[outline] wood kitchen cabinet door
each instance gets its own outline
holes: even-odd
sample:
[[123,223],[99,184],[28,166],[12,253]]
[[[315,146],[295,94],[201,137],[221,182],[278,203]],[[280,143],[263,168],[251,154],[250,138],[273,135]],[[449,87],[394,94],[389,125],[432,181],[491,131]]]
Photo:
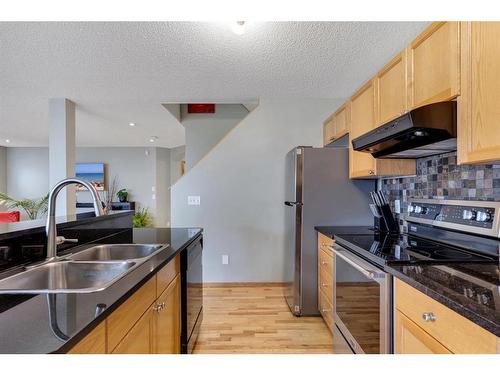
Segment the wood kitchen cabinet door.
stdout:
[[176,277],[158,299],[156,304],[162,307],[155,313],[155,323],[154,340],[155,338],[154,352],[160,354],[175,354],[180,353],[180,277],[178,274]]
[[500,64],[500,22],[461,22],[462,51],[462,82],[467,83],[462,86],[462,94],[459,100],[458,140],[458,155],[459,163],[475,163],[495,161],[500,160]]
[[154,330],[154,317],[153,306],[151,306],[125,336],[112,352],[112,354],[153,354]]
[[331,143],[335,138],[335,116],[333,115],[326,120],[325,121],[323,127],[323,146],[325,146]]
[[410,107],[415,108],[429,103],[450,100],[460,95],[460,41],[459,22],[434,22],[411,43],[408,49],[410,98]]
[[348,117],[349,113],[348,109],[349,103],[346,103],[337,110],[334,116],[335,130],[334,135],[335,139],[337,139],[344,136],[345,135],[349,132],[349,124]]
[[68,354],[104,354],[107,352],[106,347],[106,321],[103,321],[86,336],[80,341],[72,348],[68,352]]
[[[375,124],[375,87],[373,79],[366,84],[351,98],[350,107],[350,138],[351,140],[359,136],[372,130]],[[376,172],[376,167],[375,160],[369,153],[354,151],[350,143],[349,156],[349,171],[350,178],[357,178],[362,177],[375,176]]]
[[427,333],[398,310],[395,310],[394,323],[394,350],[395,354],[452,354],[448,349]]
[[376,84],[377,102],[377,124],[380,125],[400,116],[407,111],[407,94],[408,90],[407,79],[407,68],[406,49],[388,63],[377,75],[375,80]]

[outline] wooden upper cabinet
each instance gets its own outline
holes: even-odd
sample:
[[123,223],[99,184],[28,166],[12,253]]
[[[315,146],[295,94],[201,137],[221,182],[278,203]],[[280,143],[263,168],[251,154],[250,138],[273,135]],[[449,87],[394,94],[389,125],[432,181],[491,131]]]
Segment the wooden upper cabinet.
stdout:
[[[351,98],[350,107],[350,138],[351,140],[359,136],[372,130],[375,124],[375,88],[374,81],[372,80],[366,84]],[[354,151],[352,148],[352,143],[350,143],[349,156],[350,178],[356,178],[374,176],[376,175],[376,166],[375,160],[369,153]]]
[[345,135],[349,132],[348,109],[349,103],[346,103],[337,110],[334,116],[335,131],[334,135],[336,139],[341,137]]
[[459,104],[458,137],[458,163],[475,163],[495,161],[500,160],[500,89],[500,69],[499,65],[500,57],[500,22],[461,22],[462,54],[462,80],[463,84]]
[[406,49],[388,63],[377,75],[375,79],[376,89],[377,108],[376,113],[376,124],[380,125],[404,114],[407,110],[407,94],[408,90],[407,83],[407,68]]
[[336,116],[332,115],[326,120],[325,121],[323,127],[323,146],[325,146],[331,143],[335,138],[334,133],[335,135],[335,117]]
[[[375,159],[369,153],[354,151],[350,142],[349,147],[349,175],[351,179],[360,178],[373,178],[381,176],[395,176],[412,175],[416,173],[416,164],[415,160],[405,159]],[[349,127],[350,141],[355,138],[372,130],[376,127],[375,123],[376,105],[376,85],[374,79],[365,84],[351,99],[350,106],[350,122]]]
[[323,147],[342,137],[349,133],[349,121],[348,117],[349,113],[349,108],[348,110],[349,103],[345,103],[333,114],[324,122],[323,133]]
[[429,103],[450,100],[460,95],[460,22],[434,22],[408,46],[410,101],[410,108],[415,108]]

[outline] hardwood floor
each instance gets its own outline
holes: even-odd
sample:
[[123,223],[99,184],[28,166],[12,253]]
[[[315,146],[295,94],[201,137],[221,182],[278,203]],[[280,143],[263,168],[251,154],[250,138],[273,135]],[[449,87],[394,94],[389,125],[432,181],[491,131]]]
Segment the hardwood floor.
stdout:
[[350,353],[349,349],[340,337],[340,332],[336,337],[335,343],[330,332],[321,317],[294,317],[290,312],[283,296],[284,287],[272,284],[266,285],[219,285],[204,285],[204,318],[194,352],[196,354],[216,353],[220,354],[231,353],[341,353]]

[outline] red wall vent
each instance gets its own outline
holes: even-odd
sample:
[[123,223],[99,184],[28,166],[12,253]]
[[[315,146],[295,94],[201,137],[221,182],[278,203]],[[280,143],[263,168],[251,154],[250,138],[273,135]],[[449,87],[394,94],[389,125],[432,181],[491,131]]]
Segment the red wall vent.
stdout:
[[211,113],[215,113],[215,104],[188,104],[188,113],[191,114]]

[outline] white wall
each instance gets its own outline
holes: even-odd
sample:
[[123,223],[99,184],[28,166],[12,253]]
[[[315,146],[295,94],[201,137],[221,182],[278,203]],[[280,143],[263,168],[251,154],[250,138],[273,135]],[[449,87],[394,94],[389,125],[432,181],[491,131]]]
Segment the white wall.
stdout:
[[[285,154],[297,145],[322,146],[322,122],[342,101],[320,100],[305,100],[261,100],[260,105],[236,127],[202,160],[172,187],[172,226],[178,227],[195,226],[203,227],[205,231],[204,266],[204,280],[208,282],[259,282],[284,281],[284,188]],[[187,195],[201,195],[201,206],[187,206]],[[229,265],[221,265],[221,254],[229,254]]]
[[185,128],[186,150],[186,170],[190,169],[222,139],[226,133],[236,125],[248,114],[248,110],[241,104],[216,104],[216,110],[214,114],[188,114],[186,105],[181,105],[181,115],[182,123]]
[[170,149],[170,173],[171,171],[170,177],[171,185],[175,184],[175,183],[181,176],[181,161],[185,159],[185,154],[186,146],[180,146],[175,148]]
[[[6,148],[0,146],[0,192],[5,193],[7,193],[7,179],[6,181],[7,173],[7,163],[6,156],[7,158]],[[1,204],[0,206],[0,210],[3,210],[4,208]]]
[[155,217],[155,226],[160,227],[166,227],[170,226],[170,171],[170,149],[162,148],[155,148],[156,155],[155,170],[155,194],[156,198]]
[[[94,162],[103,162],[106,167],[107,186],[111,185],[114,175],[118,177],[118,190],[125,187],[129,193],[129,200],[138,202],[141,207],[149,207],[150,212],[155,218],[155,225],[166,226],[170,221],[170,197],[168,189],[170,182],[170,154],[168,149],[135,147],[84,147],[76,149],[76,159],[77,163]],[[16,198],[38,198],[49,192],[49,184],[48,177],[49,163],[48,148],[7,148],[7,193]],[[85,191],[77,192],[77,202],[92,202],[90,194]]]
[[[152,199],[152,186],[154,186],[156,156],[153,148],[131,147],[81,147],[76,149],[76,159],[78,163],[105,163],[106,186],[110,188],[114,177],[117,177],[118,184],[117,191],[125,187],[129,193],[128,200],[140,202],[142,206],[149,207],[153,207],[155,203]],[[77,192],[77,202],[92,202],[90,194],[86,191]],[[114,197],[113,201],[117,201],[117,197]]]
[[49,192],[49,155],[48,148],[28,147],[12,148],[10,146],[7,150],[7,193],[11,196],[18,199],[22,198],[26,198],[30,199],[39,198],[45,195]]

